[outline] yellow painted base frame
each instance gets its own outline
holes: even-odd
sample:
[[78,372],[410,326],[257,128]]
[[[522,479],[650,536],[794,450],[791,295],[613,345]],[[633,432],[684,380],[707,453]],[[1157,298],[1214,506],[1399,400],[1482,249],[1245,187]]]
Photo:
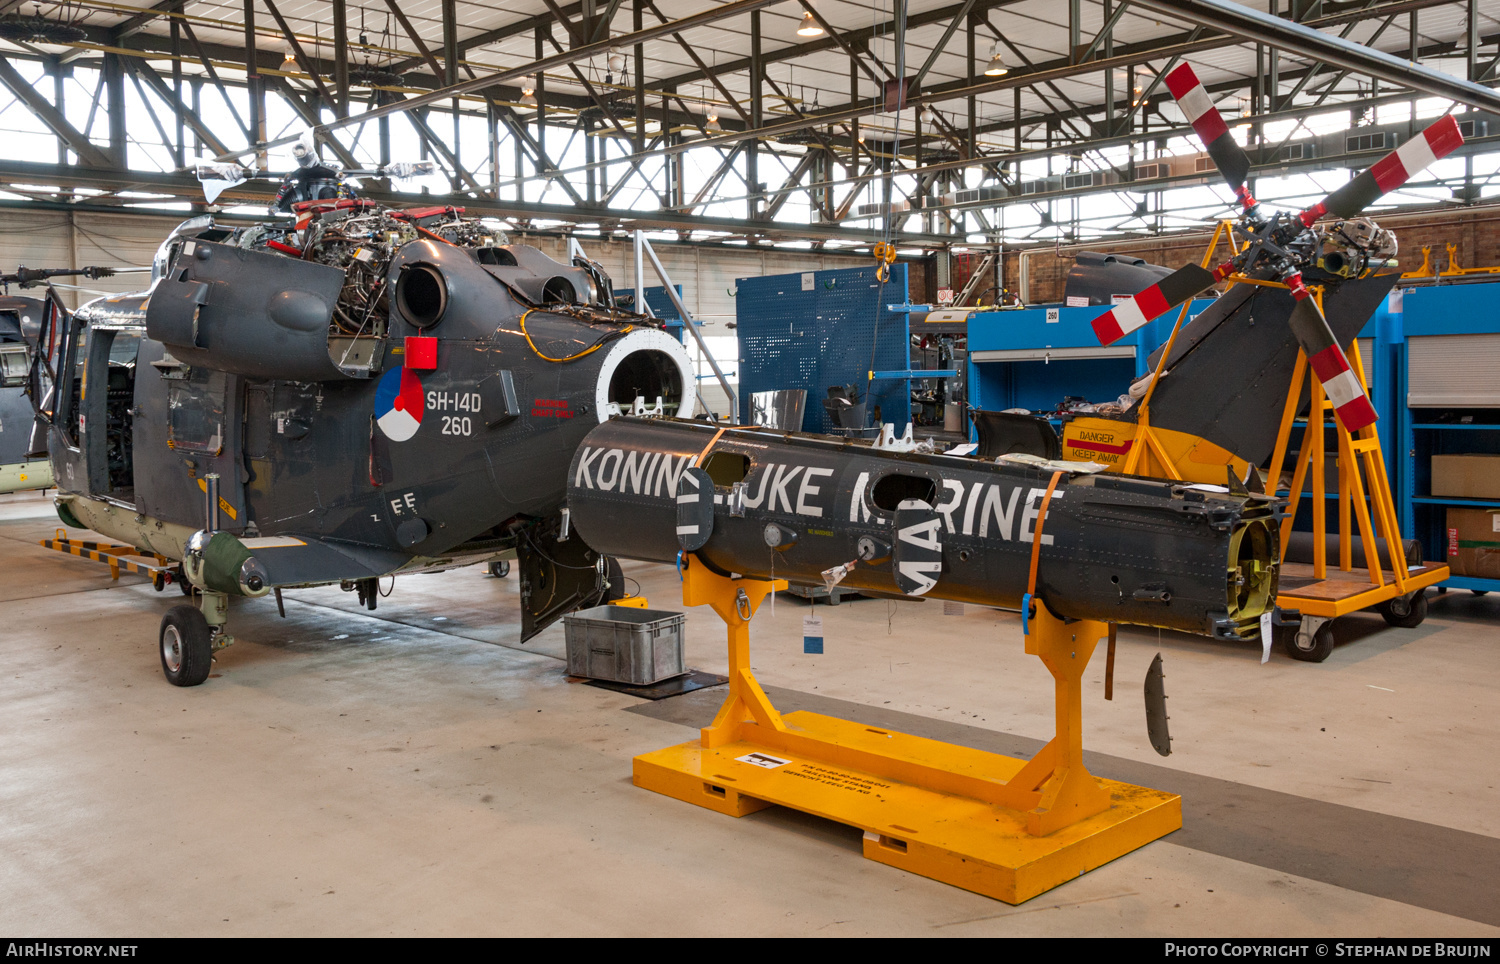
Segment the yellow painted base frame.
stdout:
[[1056,680],[1057,736],[1028,761],[806,712],[779,714],[749,670],[748,623],[766,594],[786,583],[719,576],[691,557],[684,566],[684,605],[711,605],[728,626],[730,694],[711,725],[694,741],[635,757],[634,784],[735,817],[778,804],[860,828],[868,858],[1016,905],[1180,828],[1182,803],[1177,795],[1093,777],[1082,764],[1081,676],[1098,641],[1108,633],[1103,622],[1057,620],[1038,602],[1026,651],[1042,658]]

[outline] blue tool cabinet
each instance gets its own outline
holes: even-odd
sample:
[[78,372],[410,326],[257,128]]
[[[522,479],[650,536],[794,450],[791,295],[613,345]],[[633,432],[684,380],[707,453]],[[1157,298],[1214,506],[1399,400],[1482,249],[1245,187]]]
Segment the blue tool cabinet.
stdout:
[[[1064,307],[1055,305],[999,310],[970,315],[968,326],[968,401],[971,408],[994,410],[1017,408],[1052,410],[1068,395],[1081,396],[1093,402],[1114,401],[1136,379],[1147,373],[1147,357],[1169,337],[1179,311],[1171,311],[1113,345],[1101,346],[1091,324],[1107,307]],[[1209,299],[1195,299],[1189,309],[1189,319],[1213,302]]]

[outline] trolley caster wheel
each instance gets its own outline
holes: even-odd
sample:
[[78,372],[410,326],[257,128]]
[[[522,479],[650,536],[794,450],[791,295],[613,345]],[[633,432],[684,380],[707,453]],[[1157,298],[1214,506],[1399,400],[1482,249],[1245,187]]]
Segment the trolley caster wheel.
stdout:
[[152,584],[154,591],[159,593],[164,591],[166,583],[166,574],[162,571],[158,570],[152,573]]
[[177,605],[168,610],[162,621],[159,634],[159,645],[162,668],[167,681],[177,686],[197,686],[208,678],[212,662],[212,644],[210,628],[202,612],[192,605]]
[[1448,593],[1448,587],[1441,585],[1436,588],[1438,594],[1442,595]]
[[511,568],[511,563],[507,560],[493,560],[488,565],[488,574],[497,578],[505,578],[510,574]]
[[1379,612],[1391,627],[1414,628],[1420,625],[1427,615],[1428,607],[1425,590],[1418,590],[1410,596],[1397,596],[1379,605]]
[[1325,620],[1314,630],[1310,632],[1303,628],[1307,623],[1295,626],[1277,627],[1274,631],[1281,641],[1284,652],[1293,659],[1312,662],[1324,662],[1333,651],[1334,643],[1332,628],[1332,620]]

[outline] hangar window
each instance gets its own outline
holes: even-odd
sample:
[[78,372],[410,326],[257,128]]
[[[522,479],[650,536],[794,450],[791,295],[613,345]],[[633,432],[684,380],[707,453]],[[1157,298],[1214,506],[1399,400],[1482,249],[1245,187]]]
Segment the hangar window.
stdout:
[[930,506],[936,506],[936,485],[932,480],[922,477],[892,473],[883,477],[876,482],[871,492],[871,502],[876,508],[888,512],[894,512],[903,500],[914,499],[925,502]]

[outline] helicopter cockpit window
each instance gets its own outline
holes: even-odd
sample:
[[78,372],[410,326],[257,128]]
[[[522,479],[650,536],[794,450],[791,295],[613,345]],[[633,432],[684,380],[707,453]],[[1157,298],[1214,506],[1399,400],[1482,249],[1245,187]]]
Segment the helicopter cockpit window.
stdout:
[[26,384],[29,367],[29,355],[25,343],[0,344],[0,387],[20,387]]
[[193,369],[189,379],[171,382],[168,392],[169,420],[169,443],[174,450],[200,453],[209,456],[216,456],[222,453],[224,436],[227,376],[221,372]]

